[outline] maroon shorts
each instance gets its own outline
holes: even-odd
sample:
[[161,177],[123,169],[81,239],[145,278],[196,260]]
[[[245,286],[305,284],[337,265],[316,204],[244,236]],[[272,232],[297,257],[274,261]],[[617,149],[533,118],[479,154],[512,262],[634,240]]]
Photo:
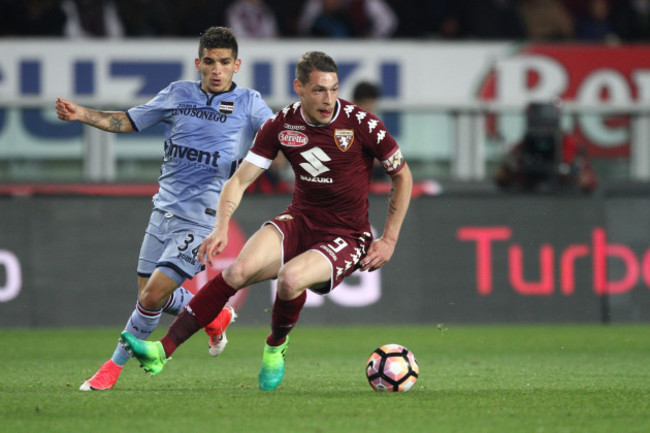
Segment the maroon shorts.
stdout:
[[359,267],[359,262],[366,254],[372,240],[371,231],[361,232],[351,230],[346,233],[338,229],[336,235],[326,228],[315,227],[310,222],[309,218],[301,214],[291,214],[285,213],[265,223],[274,225],[282,234],[283,238],[282,243],[283,253],[282,264],[286,263],[295,257],[306,251],[316,251],[323,255],[331,264],[332,271],[329,288],[317,292],[326,294],[340,284],[343,279]]

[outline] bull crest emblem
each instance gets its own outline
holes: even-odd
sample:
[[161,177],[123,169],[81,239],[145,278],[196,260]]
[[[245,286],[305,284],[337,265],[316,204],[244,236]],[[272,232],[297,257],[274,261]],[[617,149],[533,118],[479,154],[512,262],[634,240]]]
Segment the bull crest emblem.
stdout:
[[354,131],[347,129],[335,129],[334,136],[336,144],[341,151],[345,152],[350,148],[353,143],[354,139]]

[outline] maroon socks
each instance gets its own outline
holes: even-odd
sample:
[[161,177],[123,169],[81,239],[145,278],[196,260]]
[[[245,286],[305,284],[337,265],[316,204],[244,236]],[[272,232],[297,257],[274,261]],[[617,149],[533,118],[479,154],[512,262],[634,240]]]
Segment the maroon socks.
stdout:
[[221,273],[219,274],[202,287],[197,294],[188,304],[175,319],[164,337],[160,340],[163,346],[167,359],[175,351],[178,346],[188,339],[199,330],[212,322],[220,312],[230,297],[236,293],[236,290],[229,285],[224,279]]
[[[230,297],[236,293],[235,289],[228,285],[220,273],[201,288],[197,294],[188,304],[175,319],[164,337],[160,340],[164,349],[166,357],[169,358],[177,348],[199,330],[209,324],[215,319]],[[299,296],[291,300],[282,300],[276,295],[273,309],[271,325],[272,330],[266,341],[270,346],[278,346],[285,341],[286,337],[298,320],[300,312],[304,305],[307,294],[304,290]]]
[[272,316],[271,328],[272,330],[266,341],[269,346],[277,346],[283,344],[286,337],[298,320],[300,312],[305,302],[307,294],[304,290],[299,296],[291,300],[282,300],[276,295]]

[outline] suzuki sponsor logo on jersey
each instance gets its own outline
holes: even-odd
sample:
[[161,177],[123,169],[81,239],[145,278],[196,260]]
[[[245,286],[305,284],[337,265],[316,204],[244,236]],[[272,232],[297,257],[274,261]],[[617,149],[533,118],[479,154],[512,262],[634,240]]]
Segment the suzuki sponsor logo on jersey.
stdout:
[[278,138],[280,142],[283,146],[292,147],[298,147],[306,145],[309,141],[307,136],[303,133],[295,131],[290,131],[284,130],[279,133]]
[[335,142],[337,146],[340,150],[344,152],[348,150],[351,146],[354,140],[354,131],[349,129],[335,129],[334,136]]
[[323,162],[329,162],[331,159],[323,150],[318,147],[313,148],[300,153],[307,162],[301,163],[299,165],[312,176],[299,175],[301,180],[314,183],[321,183],[332,184],[334,179],[330,178],[320,177],[318,176],[330,170]]
[[218,107],[219,112],[223,114],[228,115],[232,114],[234,111],[234,102],[232,101],[220,101],[219,108]]
[[311,177],[303,175],[300,175],[300,179],[304,181],[314,183],[329,184],[333,184],[333,179],[331,178],[317,177]]
[[312,176],[316,176],[331,170],[322,162],[328,162],[332,159],[319,147],[315,147],[300,153],[307,162],[299,164],[305,170]]

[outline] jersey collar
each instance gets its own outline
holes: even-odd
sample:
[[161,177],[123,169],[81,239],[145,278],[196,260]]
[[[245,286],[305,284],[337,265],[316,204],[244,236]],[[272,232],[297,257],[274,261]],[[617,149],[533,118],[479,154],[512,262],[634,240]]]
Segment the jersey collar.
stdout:
[[197,81],[197,86],[200,92],[201,92],[206,96],[207,102],[206,100],[206,105],[211,105],[212,102],[215,97],[221,95],[228,93],[229,93],[235,90],[237,86],[235,82],[234,81],[231,83],[231,87],[227,90],[222,92],[214,93],[209,93],[205,92],[201,86],[201,81]]

